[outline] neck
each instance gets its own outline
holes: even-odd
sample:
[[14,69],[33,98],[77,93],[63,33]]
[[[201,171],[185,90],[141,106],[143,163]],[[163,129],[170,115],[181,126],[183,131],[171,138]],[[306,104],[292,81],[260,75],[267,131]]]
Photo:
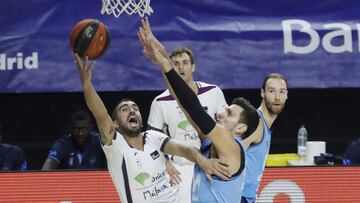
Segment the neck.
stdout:
[[133,136],[123,135],[124,138],[130,146],[134,148],[142,151],[144,148],[143,138],[140,133],[138,136],[134,137]]
[[190,82],[187,82],[188,85],[193,91],[197,96],[198,93],[198,87],[196,82],[192,80],[188,81]]
[[268,110],[265,104],[265,102],[263,99],[262,102],[259,108],[259,109],[262,113],[267,125],[268,125],[269,129],[270,128],[277,117],[277,114],[271,114]]

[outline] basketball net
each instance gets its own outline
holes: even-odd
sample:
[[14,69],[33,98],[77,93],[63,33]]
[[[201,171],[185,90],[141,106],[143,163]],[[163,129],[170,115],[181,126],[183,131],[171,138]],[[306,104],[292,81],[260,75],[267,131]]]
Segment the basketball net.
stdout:
[[105,13],[109,15],[113,14],[115,17],[119,17],[121,14],[125,12],[126,14],[131,15],[137,13],[142,17],[146,14],[149,15],[153,12],[152,8],[150,6],[150,0],[102,0],[103,3],[101,13],[103,14]]

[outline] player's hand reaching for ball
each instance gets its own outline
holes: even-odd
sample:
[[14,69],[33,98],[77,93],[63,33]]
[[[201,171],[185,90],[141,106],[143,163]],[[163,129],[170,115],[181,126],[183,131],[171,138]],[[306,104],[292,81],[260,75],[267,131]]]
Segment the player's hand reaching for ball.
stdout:
[[85,59],[81,58],[77,53],[74,53],[74,57],[76,65],[80,75],[80,79],[83,86],[85,86],[91,82],[91,73],[93,66],[94,68],[95,62],[96,61],[89,61],[88,57],[86,55]]

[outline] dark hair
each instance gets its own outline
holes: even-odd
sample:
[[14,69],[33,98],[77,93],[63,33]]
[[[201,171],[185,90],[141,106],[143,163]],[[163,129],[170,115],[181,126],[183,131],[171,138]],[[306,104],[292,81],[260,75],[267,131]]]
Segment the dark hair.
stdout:
[[81,121],[84,121],[90,123],[91,123],[91,119],[90,115],[86,112],[81,110],[79,110],[75,112],[71,115],[69,122],[72,126],[75,122]]
[[270,74],[265,78],[263,82],[262,89],[265,90],[266,82],[270,79],[274,78],[276,79],[280,79],[284,80],[286,84],[286,88],[288,87],[287,78],[286,78],[282,75],[279,73],[272,73]]
[[259,116],[257,111],[255,107],[247,100],[241,97],[238,97],[233,99],[232,104],[235,104],[243,108],[243,110],[240,116],[239,123],[244,123],[247,125],[247,129],[242,135],[242,139],[244,139],[250,136],[256,129],[259,123]]
[[170,58],[180,55],[183,55],[181,54],[185,53],[189,56],[191,63],[192,64],[196,63],[194,61],[194,56],[192,51],[188,48],[185,48],[181,47],[179,48],[175,48],[170,55]]
[[117,112],[119,104],[123,102],[131,101],[134,102],[132,99],[128,98],[124,98],[120,100],[115,107],[113,111],[111,116],[112,120],[116,120],[117,116]]

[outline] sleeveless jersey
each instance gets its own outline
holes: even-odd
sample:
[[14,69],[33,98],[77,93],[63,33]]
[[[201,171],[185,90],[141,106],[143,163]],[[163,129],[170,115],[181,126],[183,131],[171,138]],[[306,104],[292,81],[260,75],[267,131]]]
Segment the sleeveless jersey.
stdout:
[[243,195],[249,203],[251,202],[255,202],[256,197],[256,193],[260,184],[263,173],[265,167],[266,159],[269,153],[271,138],[271,131],[266,122],[260,110],[258,110],[258,113],[264,126],[264,130],[262,140],[256,144],[250,145],[246,152],[246,178],[245,185],[243,191]]
[[[238,137],[234,137],[235,141],[239,144],[241,151],[241,164],[239,172],[235,174],[227,181],[219,179],[218,177],[213,176],[213,182],[209,183],[203,170],[196,164],[194,170],[194,175],[192,185],[192,203],[240,203],[242,194],[241,193],[243,185],[244,187],[245,173],[246,173],[245,168],[246,163],[245,158],[246,153],[242,145],[241,138],[237,136]],[[211,140],[207,137],[204,142],[201,146],[200,150],[204,156],[209,157],[210,155]],[[239,190],[235,191],[235,188],[239,188]]]

